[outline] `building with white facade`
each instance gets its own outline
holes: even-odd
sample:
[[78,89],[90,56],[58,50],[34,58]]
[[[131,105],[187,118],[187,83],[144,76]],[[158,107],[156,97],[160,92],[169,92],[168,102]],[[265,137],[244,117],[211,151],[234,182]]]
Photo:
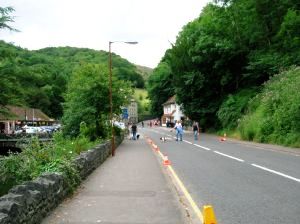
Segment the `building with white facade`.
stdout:
[[173,126],[176,121],[180,120],[184,120],[185,116],[181,110],[180,105],[177,104],[175,100],[175,96],[171,96],[163,105],[163,109],[164,113],[161,119],[161,122],[162,126]]

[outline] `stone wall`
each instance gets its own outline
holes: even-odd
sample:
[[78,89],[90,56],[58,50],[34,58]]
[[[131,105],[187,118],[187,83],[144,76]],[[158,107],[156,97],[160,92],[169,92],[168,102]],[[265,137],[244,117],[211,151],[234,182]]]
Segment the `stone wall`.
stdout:
[[[0,224],[18,224],[25,223],[31,224],[40,223],[45,216],[52,210],[59,205],[60,202],[67,196],[70,191],[67,186],[66,181],[62,175],[58,173],[47,173],[32,181],[25,182],[24,184],[16,186],[10,190],[8,194],[0,197]],[[80,154],[73,162],[78,170],[81,178],[83,180],[107,158],[111,153],[111,142],[106,142]],[[116,142],[116,147],[121,143],[123,139],[117,137]]]

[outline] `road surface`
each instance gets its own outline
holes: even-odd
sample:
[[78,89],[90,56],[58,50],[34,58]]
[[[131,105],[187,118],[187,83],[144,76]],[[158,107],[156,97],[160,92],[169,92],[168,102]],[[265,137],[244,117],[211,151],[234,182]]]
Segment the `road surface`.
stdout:
[[[173,168],[199,207],[208,204],[212,205],[216,214],[218,222],[222,224],[255,224],[262,223],[275,224],[279,223],[300,224],[300,150],[296,149],[292,150],[282,147],[231,140],[222,141],[216,136],[201,133],[198,141],[194,141],[191,132],[185,132],[182,142],[175,142],[175,132],[171,129],[160,127],[139,127],[138,132],[145,136],[149,136],[159,147],[161,152],[168,155],[169,160],[171,160]],[[159,139],[166,136],[166,141],[164,142]]]

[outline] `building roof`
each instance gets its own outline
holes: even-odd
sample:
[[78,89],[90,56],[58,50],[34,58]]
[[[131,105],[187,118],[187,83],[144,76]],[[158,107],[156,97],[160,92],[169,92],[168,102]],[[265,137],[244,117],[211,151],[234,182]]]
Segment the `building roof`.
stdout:
[[6,106],[7,109],[9,114],[0,114],[0,120],[21,120],[40,121],[52,121],[54,120],[50,118],[44,113],[39,109],[22,107],[14,106]]
[[161,105],[164,105],[175,104],[176,103],[175,99],[175,95],[171,97],[166,101],[166,102]]

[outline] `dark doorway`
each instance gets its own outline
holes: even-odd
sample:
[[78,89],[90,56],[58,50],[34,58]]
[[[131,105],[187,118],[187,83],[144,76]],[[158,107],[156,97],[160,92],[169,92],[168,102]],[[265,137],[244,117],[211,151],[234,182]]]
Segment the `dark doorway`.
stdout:
[[4,133],[5,129],[5,123],[1,122],[0,123],[0,133]]

